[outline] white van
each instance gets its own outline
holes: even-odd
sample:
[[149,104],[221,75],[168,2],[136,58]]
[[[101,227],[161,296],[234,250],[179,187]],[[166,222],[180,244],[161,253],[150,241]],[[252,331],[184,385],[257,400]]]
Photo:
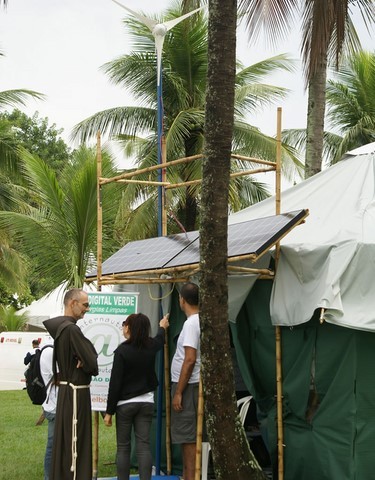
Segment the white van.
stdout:
[[41,348],[45,344],[53,342],[52,337],[46,332],[24,332],[20,331],[10,332],[0,332],[0,390],[15,390],[25,388],[24,372],[26,368],[24,364],[24,358],[28,351],[32,350],[32,340],[39,339]]

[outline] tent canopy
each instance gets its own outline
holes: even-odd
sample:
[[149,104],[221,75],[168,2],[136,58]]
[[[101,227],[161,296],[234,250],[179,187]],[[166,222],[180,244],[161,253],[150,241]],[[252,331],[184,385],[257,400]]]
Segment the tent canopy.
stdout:
[[[67,283],[64,282],[49,293],[39,299],[34,301],[29,305],[17,311],[17,314],[26,314],[28,318],[27,324],[32,327],[45,330],[43,323],[43,321],[53,317],[63,315],[64,313],[63,299],[67,290]],[[83,289],[88,292],[92,292],[96,291],[96,286],[93,284],[89,285],[84,283]],[[103,287],[103,291],[112,291],[111,287]]]
[[[325,308],[324,319],[334,324],[369,331],[375,331],[375,283],[373,275],[375,259],[375,143],[347,154],[345,159],[305,181],[283,192],[281,203],[281,211],[289,211],[308,207],[309,213],[308,221],[284,237],[281,243],[281,255],[271,297],[271,316],[273,324],[291,326],[308,322],[317,308]],[[273,211],[274,200],[270,198],[230,216],[229,222],[234,223],[268,215]]]

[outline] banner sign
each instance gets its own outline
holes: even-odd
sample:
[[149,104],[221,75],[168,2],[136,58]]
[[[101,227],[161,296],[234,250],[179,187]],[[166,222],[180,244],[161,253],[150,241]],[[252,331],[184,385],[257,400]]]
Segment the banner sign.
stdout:
[[122,334],[122,322],[131,314],[137,312],[138,298],[138,293],[107,293],[98,292],[94,293],[88,293],[90,307],[90,311],[85,314],[84,318],[77,323],[86,337],[92,342],[98,354],[98,362],[99,372],[97,376],[92,378],[91,387],[90,386],[92,409],[94,411],[105,411],[106,407],[108,390],[113,360],[113,353],[117,346],[125,340]]

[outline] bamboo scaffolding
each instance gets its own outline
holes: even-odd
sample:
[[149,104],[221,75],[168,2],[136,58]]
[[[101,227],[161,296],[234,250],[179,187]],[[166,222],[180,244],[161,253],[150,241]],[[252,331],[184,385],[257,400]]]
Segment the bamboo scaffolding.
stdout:
[[[192,274],[199,272],[199,263],[171,268],[155,269],[115,274],[102,275],[102,231],[101,186],[112,182],[129,183],[137,183],[146,185],[162,187],[164,195],[167,189],[182,187],[201,183],[201,179],[172,184],[166,181],[166,169],[183,163],[187,163],[203,158],[201,154],[166,162],[166,154],[162,154],[162,163],[130,172],[126,172],[111,178],[102,178],[101,171],[100,135],[98,131],[98,174],[97,178],[98,192],[98,235],[97,276],[86,280],[90,282],[97,280],[98,288],[102,285],[119,284],[156,284],[186,282]],[[276,171],[276,214],[280,214],[281,208],[280,202],[281,156],[281,108],[277,108],[277,127],[276,162],[268,161],[236,154],[232,154],[231,158],[266,166],[270,168],[259,168],[231,173],[230,178],[241,176],[271,171]],[[280,327],[276,327],[276,366],[277,400],[278,455],[278,462],[279,480],[284,479],[282,404],[281,331]],[[297,223],[290,228],[285,233],[258,255],[253,253],[247,255],[228,258],[228,264],[238,261],[248,260],[252,262],[256,261],[274,246],[276,246],[275,259],[275,271],[278,263],[280,251],[280,240],[296,226],[304,222],[304,218],[308,215],[308,210],[306,215]],[[258,274],[260,279],[274,279],[274,272],[268,269],[257,269],[232,265],[228,265],[228,273]],[[135,176],[152,172],[161,169],[163,173],[162,181],[144,180],[133,180]],[[199,480],[201,472],[200,457],[199,455],[196,472],[195,480]],[[165,202],[163,208],[163,222],[166,222]],[[203,394],[201,390],[202,414],[203,421]],[[201,451],[201,445],[197,444],[197,452]],[[160,275],[168,275],[170,278],[160,278]],[[100,170],[99,167],[99,156],[100,158]],[[176,279],[172,275],[177,275]]]
[[[194,161],[198,159],[203,158],[202,154],[195,155],[174,160],[168,162],[163,159],[163,163],[155,165],[141,169],[130,172],[125,172],[119,175],[109,178],[99,177],[99,183],[102,185],[109,183],[118,181],[145,173],[148,173],[157,170],[161,168],[166,168],[177,165],[183,163],[188,163]],[[240,160],[247,161],[254,163],[276,167],[276,163],[274,162],[263,160],[253,157],[249,157],[235,154],[231,154],[231,158],[235,158]],[[275,168],[271,169],[275,171]]]

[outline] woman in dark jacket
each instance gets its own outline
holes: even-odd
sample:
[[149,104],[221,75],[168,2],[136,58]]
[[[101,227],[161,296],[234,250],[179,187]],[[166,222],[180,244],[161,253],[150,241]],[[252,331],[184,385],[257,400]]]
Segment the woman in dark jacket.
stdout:
[[131,432],[133,427],[136,441],[136,450],[140,480],[151,480],[152,458],[150,443],[150,431],[154,408],[154,392],[158,384],[155,369],[155,361],[156,353],[163,347],[165,339],[165,330],[169,326],[168,313],[160,322],[157,334],[154,338],[150,338],[150,332],[151,328],[149,318],[141,313],[129,315],[123,323],[123,333],[126,340],[114,351],[114,359],[109,386],[106,414],[104,418],[105,425],[112,426],[112,415],[116,413],[116,428],[117,450],[116,460],[118,480],[128,480],[130,475]]

